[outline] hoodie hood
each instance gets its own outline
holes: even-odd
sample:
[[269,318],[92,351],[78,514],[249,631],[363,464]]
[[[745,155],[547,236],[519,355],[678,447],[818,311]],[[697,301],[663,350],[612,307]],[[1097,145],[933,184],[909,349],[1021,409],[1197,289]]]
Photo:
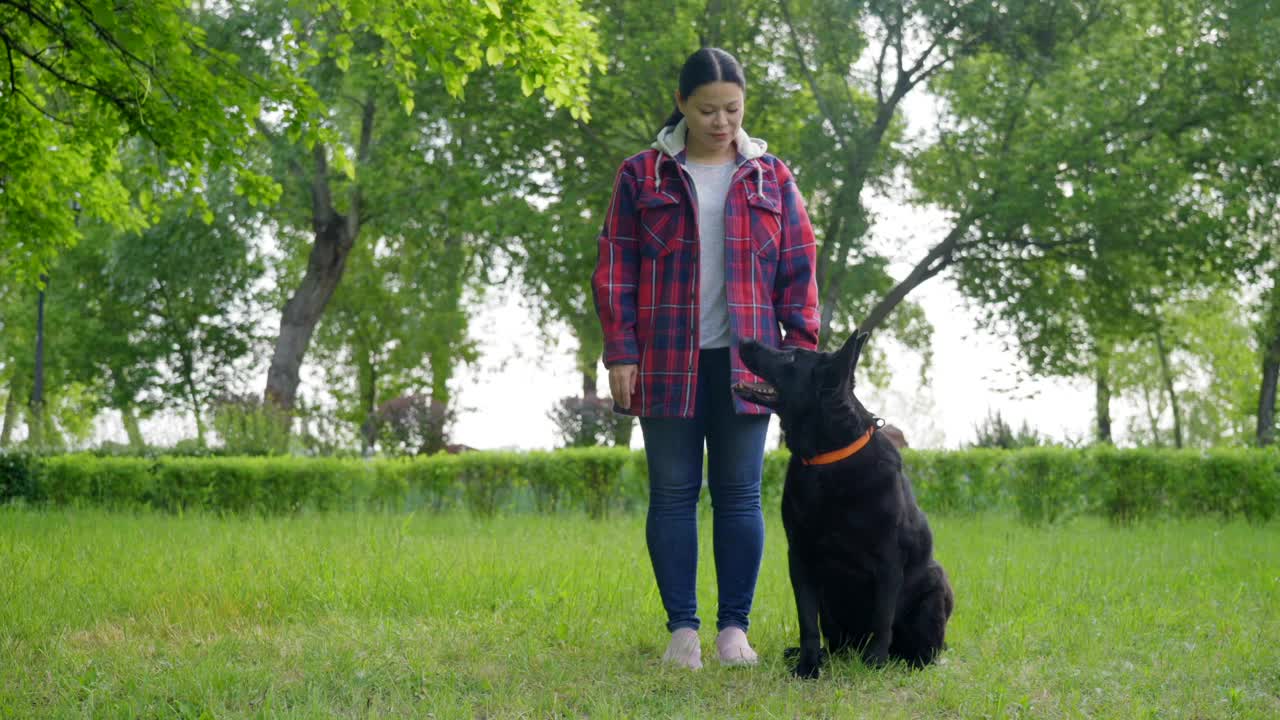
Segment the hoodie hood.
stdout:
[[[662,128],[652,146],[663,154],[677,160],[680,153],[685,151],[688,128],[686,119],[682,119],[675,125]],[[756,160],[766,154],[768,146],[764,140],[750,137],[746,131],[740,127],[735,138],[739,167],[747,162]],[[759,162],[755,164],[757,184],[757,193],[763,195],[763,172]],[[662,159],[660,156],[655,166],[655,192],[660,184]]]
[[[652,146],[673,158],[677,157],[679,153],[685,150],[688,129],[687,120],[682,118],[676,125],[662,128]],[[735,138],[738,153],[743,160],[752,160],[763,156],[767,151],[767,144],[764,140],[750,137],[746,131],[740,127]]]

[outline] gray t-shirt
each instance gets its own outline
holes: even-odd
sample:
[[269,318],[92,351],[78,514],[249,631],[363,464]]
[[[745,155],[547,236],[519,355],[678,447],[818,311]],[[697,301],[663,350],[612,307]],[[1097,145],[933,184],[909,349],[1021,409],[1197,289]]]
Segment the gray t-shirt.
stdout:
[[698,225],[700,248],[700,348],[727,348],[732,340],[725,283],[725,215],[727,194],[731,180],[737,168],[734,162],[710,165],[686,161],[685,166],[694,182],[698,208]]

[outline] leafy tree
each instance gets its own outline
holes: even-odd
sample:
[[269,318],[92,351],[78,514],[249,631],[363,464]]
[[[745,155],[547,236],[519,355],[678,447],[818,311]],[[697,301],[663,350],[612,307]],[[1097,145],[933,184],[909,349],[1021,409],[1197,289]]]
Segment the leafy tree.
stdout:
[[[257,323],[264,303],[259,285],[266,268],[251,243],[258,229],[258,216],[238,197],[211,192],[212,222],[206,222],[180,203],[167,205],[158,221],[141,233],[124,233],[115,240],[108,263],[101,272],[104,288],[115,295],[109,302],[126,306],[141,323],[120,356],[95,356],[105,376],[146,379],[147,383],[134,398],[116,397],[117,404],[134,403],[188,412],[195,420],[198,445],[207,444],[208,407],[231,388],[244,384],[262,346]],[[104,335],[114,335],[113,345],[120,346],[114,316],[101,318]],[[126,382],[116,392],[132,390]]]
[[1098,384],[1099,440],[1109,441],[1110,365],[1115,344],[1151,333],[1164,307],[1178,300],[1186,288],[1220,286],[1237,271],[1244,255],[1231,243],[1249,228],[1248,198],[1224,194],[1215,150],[1239,118],[1257,114],[1264,105],[1248,91],[1273,74],[1259,58],[1259,38],[1248,30],[1255,18],[1248,8],[1222,4],[1221,12],[1204,14],[1199,3],[1153,2],[1098,5],[1097,17],[1034,64],[1016,64],[1004,55],[982,54],[965,61],[937,84],[949,104],[940,142],[914,166],[918,187],[958,217],[952,232],[934,251],[940,266],[953,266],[962,291],[977,301],[986,324],[1008,329],[1035,373],[1062,375],[1094,374]]
[[[134,447],[143,445],[137,420],[161,409],[190,412],[196,420],[199,444],[205,443],[206,413],[210,401],[243,380],[260,342],[255,328],[261,309],[260,291],[255,289],[265,269],[248,242],[257,230],[257,217],[246,201],[223,184],[218,184],[200,201],[188,198],[157,205],[157,219],[144,231],[122,231],[96,221],[84,230],[85,240],[57,258],[49,270],[47,314],[46,371],[50,391],[65,398],[78,387],[93,401],[83,406],[90,415],[107,408],[120,411]],[[6,318],[5,344],[10,362],[23,380],[18,394],[29,393],[32,318],[23,301]],[[34,291],[17,282],[5,286],[9,293],[34,296]],[[209,224],[199,215],[202,205],[214,216]]]
[[149,219],[151,192],[131,197],[121,172],[118,150],[131,137],[143,138],[154,150],[144,167],[163,191],[198,191],[210,168],[232,168],[242,191],[257,199],[271,199],[276,189],[249,165],[245,151],[255,117],[285,101],[303,99],[298,82],[287,66],[269,66],[264,73],[247,73],[235,56],[212,48],[196,20],[202,10],[183,0],[159,0],[143,3],[116,0],[32,1],[0,3],[0,211],[0,250],[5,256],[4,273],[12,279],[32,283],[60,251],[80,239],[73,199],[86,220],[100,220],[121,229],[139,230]]
[[1254,440],[1254,404],[1258,384],[1255,340],[1248,321],[1240,316],[1240,300],[1224,289],[1209,293],[1189,293],[1183,299],[1162,309],[1146,332],[1116,347],[1112,360],[1117,389],[1135,401],[1141,412],[1127,430],[1138,444],[1186,446],[1246,445]]
[[[254,64],[284,64],[295,68],[315,92],[314,107],[294,108],[305,127],[314,128],[323,140],[299,147],[297,134],[266,119],[259,121],[259,131],[273,142],[273,174],[286,189],[286,202],[276,216],[285,237],[306,241],[291,243],[305,259],[284,308],[263,396],[287,410],[295,405],[300,369],[317,325],[344,274],[350,253],[364,229],[377,219],[383,234],[393,235],[412,219],[392,211],[409,203],[417,190],[411,183],[431,168],[431,137],[426,131],[407,144],[401,128],[415,121],[425,131],[435,119],[414,116],[423,88],[441,88],[452,97],[460,97],[469,77],[485,65],[515,70],[524,96],[540,90],[551,102],[569,107],[575,116],[586,117],[585,77],[598,58],[591,21],[572,0],[466,3],[420,0],[394,4],[338,0],[309,6],[290,2],[230,2],[219,37],[242,53],[260,52]],[[389,196],[395,198],[394,208],[378,204]],[[418,172],[379,172],[391,168]]]

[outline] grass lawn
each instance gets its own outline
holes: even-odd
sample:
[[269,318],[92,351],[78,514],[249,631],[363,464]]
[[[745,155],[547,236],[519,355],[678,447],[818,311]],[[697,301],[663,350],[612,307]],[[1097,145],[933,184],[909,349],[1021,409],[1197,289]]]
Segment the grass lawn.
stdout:
[[[923,671],[869,670],[853,660],[837,661],[816,683],[791,680],[781,659],[783,647],[795,644],[796,625],[785,565],[785,543],[775,508],[769,509],[769,535],[750,636],[764,662],[757,668],[679,671],[656,662],[667,638],[643,540],[643,517],[513,516],[478,521],[464,514],[426,515],[334,514],[270,519],[0,508],[0,717],[682,717],[1059,718],[1280,718],[1280,526],[1193,520],[1115,528],[1091,519],[1045,529],[1031,529],[1004,517],[933,518],[938,556],[952,578],[958,603],[941,663]],[[708,523],[704,515],[701,584],[704,657],[713,651],[715,594]]]

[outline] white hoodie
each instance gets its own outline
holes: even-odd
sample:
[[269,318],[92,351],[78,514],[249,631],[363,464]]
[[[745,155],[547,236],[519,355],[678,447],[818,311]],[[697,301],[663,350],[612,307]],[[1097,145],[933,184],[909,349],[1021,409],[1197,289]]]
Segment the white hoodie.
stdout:
[[[688,128],[686,119],[682,118],[676,125],[662,128],[652,146],[675,160],[679,153],[685,150]],[[766,154],[768,146],[764,140],[750,137],[740,126],[735,139],[737,148],[739,168],[744,163],[755,160]],[[757,194],[763,195],[763,170],[760,163],[756,161],[755,165],[757,185]],[[655,165],[655,192],[661,178],[661,157]]]

